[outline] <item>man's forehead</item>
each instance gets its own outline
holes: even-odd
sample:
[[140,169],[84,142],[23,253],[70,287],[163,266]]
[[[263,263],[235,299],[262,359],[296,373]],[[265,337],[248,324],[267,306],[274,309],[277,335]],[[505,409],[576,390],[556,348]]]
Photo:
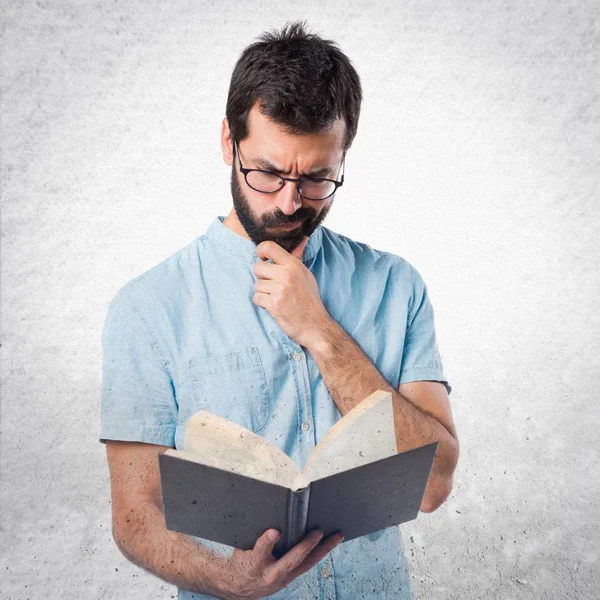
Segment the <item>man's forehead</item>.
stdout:
[[290,132],[289,128],[285,125],[277,122],[261,111],[257,101],[248,114],[248,134],[252,139],[259,138],[263,139],[267,138],[283,140],[284,139],[295,138],[302,142],[309,140],[314,141],[320,146],[326,147],[330,150],[334,151],[339,148],[343,152],[343,148],[345,129],[345,121],[341,118],[336,119],[329,128],[319,132],[306,134],[307,133],[296,133]]

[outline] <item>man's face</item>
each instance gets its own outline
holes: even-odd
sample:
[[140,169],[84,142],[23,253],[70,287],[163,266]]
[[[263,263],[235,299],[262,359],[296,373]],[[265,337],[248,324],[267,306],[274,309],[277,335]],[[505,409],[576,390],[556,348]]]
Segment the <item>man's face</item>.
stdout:
[[[273,240],[289,253],[296,248],[305,236],[310,236],[325,218],[331,207],[333,196],[321,201],[308,200],[298,195],[295,182],[286,182],[283,188],[275,193],[267,194],[259,192],[249,187],[239,169],[239,162],[237,157],[231,157],[232,163],[231,188],[234,209],[225,222],[227,226],[257,244],[267,240]],[[271,170],[285,177],[295,178],[312,174],[320,170],[319,176],[331,179],[338,179],[343,153],[344,122],[339,120],[325,133],[302,135],[293,135],[285,132],[275,123],[260,113],[256,105],[249,114],[249,135],[238,143],[239,155],[244,168]]]
[[[290,215],[283,214],[276,206],[271,212],[265,212],[259,216],[254,213],[236,175],[236,170],[240,171],[233,166],[231,180],[231,190],[234,208],[240,223],[252,241],[257,245],[264,241],[270,240],[274,241],[289,253],[300,244],[304,236],[310,236],[321,222],[325,219],[333,201],[333,197],[320,202],[322,206],[320,210],[308,205],[308,201],[303,201],[303,205]],[[289,225],[298,221],[302,222],[292,229],[281,228],[282,225]],[[245,188],[253,191],[246,184]],[[246,183],[242,178],[242,184]]]

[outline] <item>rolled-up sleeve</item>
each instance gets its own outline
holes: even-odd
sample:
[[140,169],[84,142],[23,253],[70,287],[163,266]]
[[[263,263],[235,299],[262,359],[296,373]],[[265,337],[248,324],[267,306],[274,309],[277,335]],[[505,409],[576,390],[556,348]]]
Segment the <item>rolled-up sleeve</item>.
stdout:
[[444,374],[443,367],[437,344],[433,308],[429,298],[426,285],[418,271],[412,266],[410,267],[412,286],[412,291],[409,306],[407,324],[399,383],[426,380],[439,381],[444,384],[449,394],[451,393],[451,388]]
[[100,421],[101,421],[99,441],[103,443],[107,440],[137,441],[174,447],[174,439],[178,413],[173,382],[157,339],[153,334],[148,323],[125,290],[120,290],[109,304],[102,334],[102,345],[103,353]]

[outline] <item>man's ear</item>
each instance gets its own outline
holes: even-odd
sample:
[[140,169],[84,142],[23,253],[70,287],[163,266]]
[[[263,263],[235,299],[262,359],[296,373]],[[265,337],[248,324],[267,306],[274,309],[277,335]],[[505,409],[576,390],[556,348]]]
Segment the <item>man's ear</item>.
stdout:
[[232,166],[233,162],[233,142],[228,124],[228,120],[224,118],[222,123],[221,138],[221,145],[223,156],[224,161],[227,165]]

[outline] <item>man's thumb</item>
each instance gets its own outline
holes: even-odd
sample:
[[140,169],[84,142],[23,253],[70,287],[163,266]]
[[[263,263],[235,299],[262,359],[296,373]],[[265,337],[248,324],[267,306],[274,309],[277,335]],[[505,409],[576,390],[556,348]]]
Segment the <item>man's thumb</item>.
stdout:
[[267,556],[271,555],[273,549],[276,543],[279,538],[279,532],[275,529],[269,529],[262,534],[257,540],[253,549],[258,552]]

